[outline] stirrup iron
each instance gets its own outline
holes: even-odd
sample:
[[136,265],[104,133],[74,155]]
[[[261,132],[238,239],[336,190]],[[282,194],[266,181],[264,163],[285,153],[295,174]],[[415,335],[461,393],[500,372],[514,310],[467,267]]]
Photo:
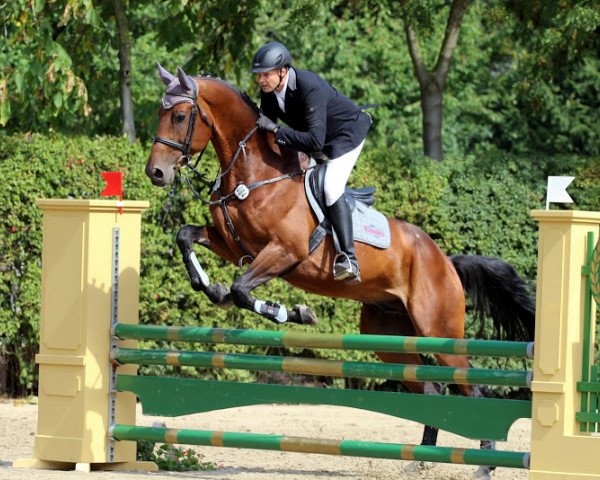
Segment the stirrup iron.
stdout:
[[347,254],[343,252],[337,254],[334,260],[333,268],[333,272],[334,280],[351,280],[355,279],[360,278],[360,272],[358,266],[352,262]]

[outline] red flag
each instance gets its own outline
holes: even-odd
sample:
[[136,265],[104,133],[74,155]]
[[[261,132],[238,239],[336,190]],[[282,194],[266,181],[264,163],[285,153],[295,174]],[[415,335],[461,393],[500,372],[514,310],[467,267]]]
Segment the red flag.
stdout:
[[118,196],[120,200],[119,205],[119,213],[122,214],[123,212],[123,203],[122,174],[121,170],[116,172],[100,172],[106,182],[106,186],[104,190],[100,193],[100,196]]
[[101,172],[101,174],[105,180],[107,184],[105,188],[100,194],[100,196],[118,196],[121,200],[123,199],[122,180],[122,174],[121,170],[116,172]]

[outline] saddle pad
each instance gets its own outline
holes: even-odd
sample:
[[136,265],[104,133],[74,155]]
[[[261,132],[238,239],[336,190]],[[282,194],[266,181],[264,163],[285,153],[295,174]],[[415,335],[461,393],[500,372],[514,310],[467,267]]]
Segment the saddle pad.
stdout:
[[[360,201],[356,201],[356,205],[352,212],[353,232],[354,240],[379,248],[385,249],[390,246],[391,240],[389,224],[387,218],[382,214],[373,208],[367,206]],[[317,217],[319,223],[323,222],[325,216],[317,201],[312,193],[310,186],[310,177],[313,171],[309,169],[305,175],[305,191],[311,208]],[[327,233],[331,233],[329,228]]]

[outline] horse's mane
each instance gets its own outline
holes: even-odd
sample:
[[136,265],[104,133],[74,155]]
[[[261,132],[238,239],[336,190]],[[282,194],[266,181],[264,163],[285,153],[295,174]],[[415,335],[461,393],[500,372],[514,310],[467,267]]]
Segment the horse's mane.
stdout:
[[230,83],[223,79],[207,74],[203,74],[201,75],[197,75],[198,78],[215,80],[222,83],[229,88],[241,96],[245,103],[257,114],[259,114],[260,110],[259,106],[256,103],[249,95],[247,92],[243,92]]
[[260,111],[259,107],[253,99],[249,96],[247,92],[241,92],[240,90],[240,93],[245,102],[258,114]]

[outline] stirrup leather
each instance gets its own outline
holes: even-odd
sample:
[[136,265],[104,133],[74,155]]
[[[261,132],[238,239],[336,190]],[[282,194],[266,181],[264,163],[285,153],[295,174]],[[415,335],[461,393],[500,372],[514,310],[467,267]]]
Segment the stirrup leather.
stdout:
[[333,272],[334,280],[342,280],[346,279],[351,280],[360,277],[360,271],[357,264],[351,261],[349,257],[346,253],[342,252],[337,254],[334,260],[333,268]]

